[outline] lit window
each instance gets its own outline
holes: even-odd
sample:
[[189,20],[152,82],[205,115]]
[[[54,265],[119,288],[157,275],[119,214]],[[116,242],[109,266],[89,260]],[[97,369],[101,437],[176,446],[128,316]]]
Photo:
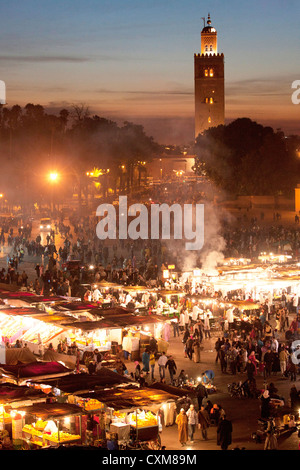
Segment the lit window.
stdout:
[[211,68],[209,72],[209,76],[212,77],[214,76],[214,72],[212,68]]
[[212,97],[211,98],[210,96],[209,102],[211,105],[214,101]]
[[209,98],[207,96],[205,99],[206,104],[207,103],[209,103]]
[[208,123],[211,123],[211,117],[208,118]]
[[204,73],[205,77],[208,77],[209,73],[208,69],[205,69]]

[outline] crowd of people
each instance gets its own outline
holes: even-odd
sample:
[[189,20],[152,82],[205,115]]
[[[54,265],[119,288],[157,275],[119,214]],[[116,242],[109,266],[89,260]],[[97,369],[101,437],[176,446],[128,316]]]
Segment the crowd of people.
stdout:
[[[51,231],[43,239],[39,233],[33,240],[31,223],[21,227],[4,227],[1,232],[0,241],[3,250],[8,251],[5,268],[0,270],[0,283],[14,284],[19,288],[40,294],[76,297],[100,303],[105,297],[87,289],[83,285],[105,280],[121,285],[158,286],[163,288],[167,285],[162,277],[163,268],[176,260],[176,265],[183,263],[184,253],[174,245],[159,241],[121,240],[118,244],[111,241],[101,241],[97,238],[95,218],[70,216],[67,221],[62,217],[57,219]],[[249,330],[224,328],[224,322],[219,322],[223,328],[215,344],[216,357],[214,367],[220,367],[221,374],[230,374],[234,380],[241,380],[247,396],[255,398],[262,395],[256,386],[256,379],[261,376],[266,382],[279,375],[295,383],[299,370],[292,360],[293,351],[290,339],[296,339],[299,332],[300,319],[292,303],[285,297],[280,308],[269,306],[267,313],[264,307],[256,314]],[[229,227],[224,219],[220,233],[226,242],[225,256],[255,257],[262,251],[292,252],[297,254],[300,241],[298,230],[290,227],[285,228],[277,224],[266,226],[255,221],[251,226]],[[201,317],[193,312],[197,303],[191,304],[187,296],[171,305],[176,313],[171,324],[174,337],[179,337],[183,345],[183,357],[188,361],[201,362],[201,350],[206,339],[212,340],[209,311],[202,311]],[[218,424],[218,444],[226,450],[231,442],[232,427],[221,405],[213,404],[207,399],[206,406],[202,405],[203,389],[199,388],[197,409],[183,405],[178,414],[179,439],[183,446],[189,440],[193,443],[196,427],[200,425],[202,438],[207,439],[207,429],[213,422]],[[184,386],[186,382],[185,370],[179,370],[174,357],[165,353],[157,355],[152,343],[144,352],[140,361],[134,362],[134,370],[130,375],[122,355],[118,356],[115,370],[122,375],[129,375],[142,386],[157,380],[175,386]],[[86,367],[90,374],[96,373],[105,358],[96,350],[93,356],[82,357],[75,346],[60,344],[57,352],[76,356]],[[269,384],[266,396],[262,398],[262,403],[267,403],[269,398],[281,398],[277,389]],[[151,295],[141,302],[150,311],[158,302]],[[114,306],[123,302],[119,295],[110,293],[106,296]],[[34,274],[27,272],[22,266],[25,260],[30,260],[34,268]],[[80,261],[79,266],[74,270],[64,266],[74,259]],[[262,405],[262,414],[267,417],[271,407]],[[294,393],[293,402],[298,404],[299,396]],[[181,286],[190,294],[190,285]],[[290,314],[295,314],[295,319],[289,324]],[[205,296],[213,293],[200,291]],[[272,319],[277,326],[271,327]],[[291,333],[290,337],[285,336],[287,332]]]

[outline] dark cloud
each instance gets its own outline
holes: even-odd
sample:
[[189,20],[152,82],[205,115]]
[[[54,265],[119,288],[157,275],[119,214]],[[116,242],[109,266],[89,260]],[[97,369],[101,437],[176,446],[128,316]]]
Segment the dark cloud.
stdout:
[[0,55],[0,62],[19,62],[17,63],[24,62],[36,63],[55,62],[76,62],[74,63],[82,62],[86,62],[90,61],[90,58],[86,57],[64,56],[42,56],[38,55],[28,56],[18,55],[20,56],[10,55]]
[[271,96],[285,96],[290,93],[291,85],[292,81],[290,76],[280,76],[276,77],[272,76],[271,78],[266,77],[247,79],[237,81],[225,82],[226,92],[226,96],[230,97],[235,96],[240,99],[241,95],[244,96],[248,95]]
[[141,102],[154,103],[155,101],[159,101],[164,100],[165,103],[169,102],[173,99],[174,100],[180,101],[193,98],[195,92],[191,91],[182,89],[182,90],[142,90],[118,90],[102,89],[98,89],[93,91],[96,95],[111,96],[115,96],[120,100],[124,101],[137,102]]
[[157,91],[153,90],[121,90],[101,89],[97,89],[93,92],[100,94],[118,94],[139,95],[194,95],[194,91],[184,90],[161,90]]

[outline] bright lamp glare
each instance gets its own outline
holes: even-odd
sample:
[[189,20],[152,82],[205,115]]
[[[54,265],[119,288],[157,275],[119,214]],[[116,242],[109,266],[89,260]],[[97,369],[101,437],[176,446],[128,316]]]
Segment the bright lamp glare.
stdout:
[[49,179],[52,181],[56,181],[58,178],[58,174],[54,172],[53,172],[49,174]]

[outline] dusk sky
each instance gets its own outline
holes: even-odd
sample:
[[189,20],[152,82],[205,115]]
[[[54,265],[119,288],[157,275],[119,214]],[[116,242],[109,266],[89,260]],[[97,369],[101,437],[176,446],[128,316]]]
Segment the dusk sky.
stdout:
[[189,143],[194,135],[194,53],[200,53],[200,35],[203,24],[202,18],[210,12],[212,24],[218,31],[218,49],[225,54],[225,110],[226,122],[239,117],[247,117],[275,128],[281,127],[287,134],[294,133],[300,134],[300,105],[291,104],[292,82],[300,79],[300,0],[254,0],[250,1],[192,0],[122,0],[8,0],[0,0],[1,27],[0,32],[0,79],[6,82],[8,107],[18,103],[22,106],[28,103],[39,104],[52,111],[82,103],[89,106],[91,112],[121,123],[126,120],[144,125],[146,132],[161,143]]

